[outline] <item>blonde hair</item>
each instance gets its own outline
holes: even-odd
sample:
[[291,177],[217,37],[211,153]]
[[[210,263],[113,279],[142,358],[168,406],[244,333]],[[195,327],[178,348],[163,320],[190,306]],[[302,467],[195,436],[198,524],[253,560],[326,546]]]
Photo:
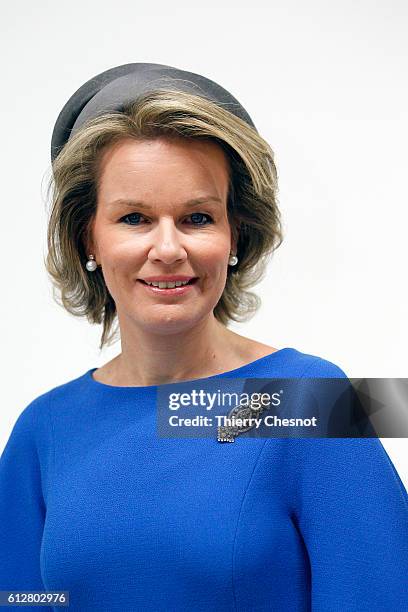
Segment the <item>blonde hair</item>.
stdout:
[[272,149],[254,128],[225,109],[203,97],[179,91],[159,90],[144,95],[119,111],[108,112],[88,121],[72,135],[53,162],[48,194],[53,193],[48,223],[46,269],[52,280],[54,299],[73,315],[84,316],[92,323],[104,324],[99,349],[117,340],[118,327],[112,331],[116,315],[116,306],[107,288],[100,267],[93,273],[86,272],[85,265],[88,258],[86,242],[90,225],[96,212],[98,175],[102,150],[124,138],[148,139],[159,137],[205,138],[217,143],[228,155],[230,174],[227,210],[233,236],[236,241],[238,264],[233,268],[229,266],[224,291],[214,310],[215,318],[226,326],[231,319],[238,322],[249,319],[258,309],[261,302],[259,296],[247,290],[263,278],[268,258],[281,243],[283,238],[277,199],[277,173]]

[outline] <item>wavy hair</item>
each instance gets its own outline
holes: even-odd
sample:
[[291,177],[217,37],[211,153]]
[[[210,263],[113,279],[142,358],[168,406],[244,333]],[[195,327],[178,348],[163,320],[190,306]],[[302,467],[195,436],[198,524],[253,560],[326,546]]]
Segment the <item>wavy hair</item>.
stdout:
[[203,97],[179,91],[158,90],[144,95],[119,111],[108,112],[88,121],[72,135],[52,163],[52,173],[47,192],[49,198],[52,192],[48,223],[45,266],[53,285],[53,296],[57,303],[76,316],[85,316],[90,323],[104,325],[99,349],[117,340],[118,326],[113,330],[116,314],[116,305],[107,288],[100,268],[90,274],[84,269],[87,259],[86,242],[90,226],[96,212],[99,163],[103,152],[106,148],[124,138],[146,139],[167,136],[212,140],[222,147],[228,157],[230,169],[227,212],[239,262],[234,268],[228,267],[225,288],[213,311],[216,319],[225,325],[231,320],[241,322],[251,318],[261,305],[260,297],[248,290],[263,278],[269,257],[282,241],[282,230],[277,200],[277,172],[271,147],[251,126],[225,109]]

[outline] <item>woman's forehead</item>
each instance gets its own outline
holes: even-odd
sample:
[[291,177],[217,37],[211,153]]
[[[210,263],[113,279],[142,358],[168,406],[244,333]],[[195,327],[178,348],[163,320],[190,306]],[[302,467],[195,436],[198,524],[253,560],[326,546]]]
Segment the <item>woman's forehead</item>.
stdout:
[[222,147],[213,140],[208,138],[187,138],[179,136],[159,136],[152,138],[142,138],[125,137],[111,144],[106,146],[101,155],[101,166],[114,163],[120,163],[134,161],[173,161],[181,159],[184,163],[190,159],[193,161],[197,159],[208,160],[208,163],[218,163],[222,160],[225,164],[228,160],[226,153]]
[[217,197],[221,200],[225,200],[229,177],[229,166],[224,151],[214,142],[184,142],[181,138],[176,143],[161,139],[139,141],[127,139],[105,152],[99,170],[98,193],[105,201],[133,199],[137,194],[138,199],[148,200],[153,196],[155,201],[162,195],[166,200],[169,196],[176,202],[202,197]]

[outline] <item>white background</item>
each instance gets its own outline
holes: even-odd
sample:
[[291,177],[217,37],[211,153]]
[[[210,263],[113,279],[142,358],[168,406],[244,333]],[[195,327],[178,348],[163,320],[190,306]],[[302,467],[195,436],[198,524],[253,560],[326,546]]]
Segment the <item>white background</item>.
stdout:
[[[1,276],[2,406],[0,421],[0,446],[2,450],[18,414],[38,395],[108,361],[120,351],[120,344],[98,353],[100,329],[70,315],[54,303],[43,263],[46,251],[46,187],[50,170],[50,138],[57,115],[73,92],[89,78],[113,66],[133,62],[157,62],[203,74],[227,88],[239,99],[275,152],[280,180],[280,205],[284,220],[285,240],[271,262],[268,274],[256,290],[263,300],[263,307],[249,323],[231,326],[240,333],[279,348],[287,346],[331,360],[341,366],[350,377],[407,377],[406,347],[408,342],[406,273],[407,255],[407,157],[408,127],[407,50],[408,10],[405,0],[322,1],[218,2],[95,2],[26,2],[9,3],[3,13],[1,37],[2,67],[1,123],[2,129]],[[408,487],[408,457],[406,439],[385,439],[383,443]]]

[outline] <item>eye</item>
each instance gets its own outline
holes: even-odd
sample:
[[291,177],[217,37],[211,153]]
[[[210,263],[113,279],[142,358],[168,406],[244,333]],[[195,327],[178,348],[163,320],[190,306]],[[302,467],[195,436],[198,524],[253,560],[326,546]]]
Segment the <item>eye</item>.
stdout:
[[[190,216],[193,221],[193,225],[202,225],[213,222],[212,218],[208,215],[204,213],[197,212],[190,215]],[[205,217],[209,220],[204,223],[201,223],[200,220],[203,217]]]
[[[131,213],[127,215],[126,215],[119,220],[124,222],[130,225],[138,225],[137,221],[141,218],[141,214],[139,213]],[[129,222],[125,220],[130,219],[131,221]]]
[[[196,212],[191,214],[190,217],[193,223],[192,224],[196,226],[200,226],[205,225],[209,223],[213,223],[213,220],[211,216],[205,213]],[[135,212],[124,216],[119,220],[122,222],[126,223],[126,224],[135,226],[140,224],[139,222],[142,217],[140,213]],[[204,222],[202,221],[204,217]]]

